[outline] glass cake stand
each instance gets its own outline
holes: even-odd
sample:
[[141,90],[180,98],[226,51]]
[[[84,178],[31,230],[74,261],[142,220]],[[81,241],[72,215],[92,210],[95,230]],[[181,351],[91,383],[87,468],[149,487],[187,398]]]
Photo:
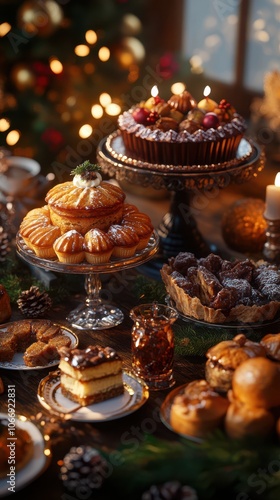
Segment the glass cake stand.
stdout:
[[232,183],[243,183],[255,178],[264,167],[264,154],[261,148],[253,142],[246,139],[242,139],[235,158],[229,162],[205,165],[179,166],[147,163],[127,155],[120,133],[117,131],[101,140],[97,150],[97,159],[102,168],[103,172],[120,181],[125,181],[145,187],[152,187],[157,190],[164,189],[172,192],[171,204],[169,212],[163,216],[162,220],[157,230],[160,238],[160,253],[164,259],[176,255],[181,251],[189,251],[200,257],[208,255],[211,250],[200,233],[193,214],[192,203],[194,196],[219,189],[224,189]]
[[110,273],[114,273],[117,271],[123,271],[143,264],[153,258],[158,251],[159,243],[159,236],[154,232],[151,237],[147,246],[132,257],[124,259],[119,259],[113,258],[107,263],[93,265],[86,262],[87,261],[77,264],[66,264],[62,263],[57,260],[48,260],[37,257],[33,251],[27,247],[18,232],[16,237],[17,253],[21,257],[27,262],[46,270],[68,274],[84,274],[86,295],[85,301],[81,304],[68,315],[66,319],[70,322],[73,327],[83,330],[89,329],[96,330],[112,328],[123,322],[124,316],[121,310],[101,298],[100,294],[102,286],[100,276],[101,274]]

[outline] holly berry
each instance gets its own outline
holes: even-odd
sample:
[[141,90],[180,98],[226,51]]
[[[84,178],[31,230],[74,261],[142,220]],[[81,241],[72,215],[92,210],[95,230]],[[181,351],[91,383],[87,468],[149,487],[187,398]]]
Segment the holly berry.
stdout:
[[139,108],[141,107],[137,108],[133,111],[132,115],[135,121],[139,124],[147,125],[147,119],[150,113],[150,110],[146,108]]
[[148,116],[147,119],[147,123],[151,125],[152,124],[153,124],[160,118],[159,114],[155,111],[151,111]]
[[205,115],[202,122],[203,127],[204,127],[207,129],[213,128],[217,128],[219,125],[219,120],[218,115],[212,112],[209,112],[205,114]]
[[222,99],[219,104],[218,107],[221,109],[229,110],[231,108],[231,104],[225,99]]
[[154,99],[154,104],[156,105],[163,102],[165,101],[158,96],[155,96]]

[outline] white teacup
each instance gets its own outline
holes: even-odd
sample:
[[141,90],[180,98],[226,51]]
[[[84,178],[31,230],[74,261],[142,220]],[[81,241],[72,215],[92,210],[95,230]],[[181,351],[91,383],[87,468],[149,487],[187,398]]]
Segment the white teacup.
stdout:
[[3,159],[4,167],[0,172],[0,191],[2,191],[4,195],[12,197],[22,195],[31,188],[35,180],[36,176],[40,173],[41,169],[40,164],[36,161],[30,158],[15,156],[8,156]]

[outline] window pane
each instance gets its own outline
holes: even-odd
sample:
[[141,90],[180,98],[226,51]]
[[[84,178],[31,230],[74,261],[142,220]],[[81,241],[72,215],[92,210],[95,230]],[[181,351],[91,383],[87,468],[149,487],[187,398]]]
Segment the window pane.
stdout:
[[189,60],[194,71],[198,72],[203,71],[206,76],[228,83],[234,82],[236,47],[236,43],[238,20],[239,0],[226,1],[222,0],[185,0],[184,5],[183,28],[183,39],[182,46],[183,56]]
[[249,18],[248,40],[247,49],[245,75],[245,86],[249,89],[262,91],[265,72],[280,70],[279,54],[280,40],[279,22],[280,20],[280,5],[279,0],[252,0]]

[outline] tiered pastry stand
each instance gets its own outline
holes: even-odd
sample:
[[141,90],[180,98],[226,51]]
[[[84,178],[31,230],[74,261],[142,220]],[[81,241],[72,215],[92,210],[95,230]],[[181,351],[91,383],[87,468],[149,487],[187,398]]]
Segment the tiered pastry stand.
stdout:
[[157,234],[153,233],[147,246],[142,250],[136,253],[133,257],[124,259],[112,259],[107,263],[92,265],[86,262],[78,264],[65,264],[55,260],[42,259],[36,256],[34,252],[28,248],[18,233],[16,239],[18,253],[26,262],[44,269],[50,271],[68,274],[84,274],[86,295],[85,302],[81,304],[68,315],[66,319],[70,322],[73,327],[83,330],[86,329],[98,330],[111,328],[116,326],[123,321],[124,316],[122,311],[110,303],[102,299],[100,294],[102,286],[100,275],[120,271],[124,271],[142,264],[153,258],[158,251],[159,239]]
[[181,251],[191,251],[198,257],[206,255],[212,250],[203,238],[197,227],[192,208],[194,196],[206,194],[211,191],[225,188],[232,183],[242,183],[247,182],[257,176],[264,167],[264,154],[257,144],[245,139],[241,141],[236,157],[231,161],[224,163],[205,165],[181,166],[150,164],[127,155],[120,133],[117,131],[100,141],[97,152],[97,159],[102,168],[103,172],[119,181],[125,181],[145,187],[152,187],[156,189],[164,189],[172,192],[172,199],[169,212],[165,214],[157,230],[160,238],[160,253],[163,259],[176,255]]

